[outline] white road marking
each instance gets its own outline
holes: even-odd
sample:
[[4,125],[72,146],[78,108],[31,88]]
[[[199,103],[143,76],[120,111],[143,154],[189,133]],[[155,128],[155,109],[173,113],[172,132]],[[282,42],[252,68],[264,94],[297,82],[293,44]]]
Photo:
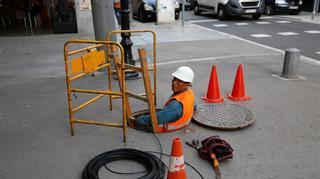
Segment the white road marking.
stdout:
[[[272,47],[265,45],[249,40],[233,35],[222,32],[205,27],[198,25],[190,23],[192,25],[200,28],[206,30],[217,33],[228,36],[229,37],[243,41],[248,43],[262,47],[268,49],[273,50],[279,52],[283,54],[285,54],[285,51],[283,50]],[[301,61],[302,61],[309,64],[319,66],[320,68],[320,61],[312,58],[301,55]]]
[[[264,56],[277,56],[280,54],[270,53],[262,53],[264,54],[258,53],[260,54],[244,54],[232,55],[218,56],[212,57],[196,58],[190,59],[172,60],[164,62],[158,62],[157,61],[156,66],[168,65],[182,63],[196,62],[207,61],[217,61],[223,59],[227,59],[243,57],[247,57]],[[153,64],[149,64],[150,68],[151,68]]]
[[267,16],[263,16],[265,17],[261,17],[260,19],[273,19],[273,17]]
[[249,25],[249,23],[235,23],[235,24],[240,26],[245,25]]
[[285,36],[298,35],[298,33],[292,32],[281,32],[277,33],[277,34]]
[[291,23],[291,21],[288,21],[283,20],[279,21],[274,21],[277,23]]
[[224,27],[229,25],[226,24],[215,24],[212,26],[219,27]]
[[319,34],[320,32],[320,31],[316,30],[311,30],[307,31],[303,31],[306,33],[315,34]]
[[319,55],[320,55],[320,50],[319,52],[314,52]]
[[249,35],[253,37],[260,38],[271,37],[271,35],[263,34],[251,34],[253,35]]
[[262,21],[260,22],[256,22],[256,24],[270,24],[270,22]]
[[216,19],[208,19],[206,20],[195,20],[187,21],[191,23],[204,22],[210,22],[219,21]]

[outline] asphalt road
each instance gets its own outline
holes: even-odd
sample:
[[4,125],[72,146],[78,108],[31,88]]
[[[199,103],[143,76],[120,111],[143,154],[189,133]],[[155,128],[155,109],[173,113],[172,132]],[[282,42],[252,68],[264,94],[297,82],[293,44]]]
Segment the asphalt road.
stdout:
[[301,55],[317,60],[320,60],[320,25],[306,22],[300,22],[292,20],[285,19],[277,16],[264,16],[258,20],[253,20],[249,17],[244,17],[234,18],[229,20],[223,21],[219,21],[215,16],[210,14],[206,14],[202,16],[194,16],[192,11],[186,11],[185,16],[185,20],[192,23],[211,29],[232,35],[248,40],[271,47],[282,50],[285,50],[289,48],[296,48],[301,50]]

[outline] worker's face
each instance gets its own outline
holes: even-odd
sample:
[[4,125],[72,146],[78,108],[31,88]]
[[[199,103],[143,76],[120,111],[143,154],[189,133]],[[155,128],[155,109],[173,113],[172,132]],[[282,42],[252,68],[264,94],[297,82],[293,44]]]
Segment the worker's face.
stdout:
[[187,89],[189,85],[189,83],[187,82],[182,81],[174,77],[172,80],[172,90],[174,93],[175,94],[185,91]]

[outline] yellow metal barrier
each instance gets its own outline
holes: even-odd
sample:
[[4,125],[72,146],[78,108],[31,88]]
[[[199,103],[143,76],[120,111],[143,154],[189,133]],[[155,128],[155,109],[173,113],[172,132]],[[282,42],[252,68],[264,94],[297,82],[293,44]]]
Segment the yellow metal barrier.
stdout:
[[[146,54],[144,49],[138,49],[139,54],[141,67],[137,67],[129,64],[124,64],[125,70],[130,71],[128,70],[139,72],[141,72],[143,77],[145,92],[145,94],[136,94],[125,89],[126,94],[125,98],[126,104],[126,109],[128,120],[128,122],[131,127],[135,127],[133,120],[136,120],[132,115],[131,107],[129,103],[128,97],[132,97],[145,102],[148,104],[149,110],[150,115],[151,115],[153,131],[156,132],[160,132],[160,128],[159,128],[157,120],[155,111],[156,101],[156,88],[157,80],[156,82],[157,77],[156,72],[156,33],[151,30],[146,29],[142,30],[120,30],[112,31],[107,34],[107,40],[109,40],[111,35],[122,33],[141,33],[150,32],[153,36],[153,69],[149,70],[153,72],[154,80],[153,92],[151,88],[148,72],[149,71],[147,63]],[[112,47],[108,49],[108,55],[111,51],[115,65],[116,73],[120,72],[118,68],[117,68],[120,64],[117,53],[117,50],[113,46],[109,46]],[[123,80],[120,76],[117,78]]]
[[[154,81],[153,88],[153,92],[154,100],[155,106],[157,101],[156,98],[156,93],[157,85],[156,87],[157,81],[156,82],[157,77],[156,72],[157,74],[156,65],[156,55],[157,57],[156,50],[157,46],[156,45],[156,34],[153,30],[147,29],[143,29],[139,30],[118,30],[112,31],[107,33],[107,41],[109,41],[112,34],[113,35],[114,35],[122,33],[151,33],[153,37],[153,68],[148,70],[153,71],[153,83]],[[140,68],[138,68],[132,65],[126,64],[125,63],[126,70],[139,71]],[[110,50],[107,51],[109,57],[109,54],[111,50]]]
[[[74,133],[74,123],[78,123],[87,124],[107,126],[123,128],[123,141],[126,142],[126,126],[127,122],[126,111],[125,88],[121,88],[125,85],[124,74],[125,67],[124,64],[124,51],[122,46],[118,42],[104,41],[80,40],[73,40],[67,41],[64,45],[64,54],[66,77],[67,92],[68,98],[69,118],[71,134],[73,137]],[[112,110],[112,96],[118,96],[122,97],[122,123],[103,122],[81,119],[77,119],[74,117],[74,113],[103,97],[107,95],[109,96],[110,110]],[[87,75],[96,71],[103,68],[106,68],[108,72],[108,89],[104,90],[82,89],[72,88],[71,82],[76,80]],[[120,69],[118,75],[122,78],[119,79],[120,91],[112,91],[111,74],[111,67],[109,56],[107,56],[107,62],[105,56],[105,50],[97,50],[97,48],[106,46],[110,45],[116,47],[120,50],[121,54],[121,65],[117,66]],[[98,95],[74,108],[71,95],[75,93],[85,93],[96,94]],[[69,50],[69,48],[72,44],[75,45],[85,44],[90,46],[83,48],[75,50]],[[77,57],[71,59],[71,57],[77,55]]]

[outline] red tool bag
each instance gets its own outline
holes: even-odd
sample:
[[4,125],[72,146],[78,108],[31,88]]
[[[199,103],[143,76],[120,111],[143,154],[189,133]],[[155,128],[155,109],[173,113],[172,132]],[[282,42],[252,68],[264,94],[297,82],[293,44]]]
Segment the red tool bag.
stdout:
[[202,146],[198,151],[199,151],[200,157],[204,159],[211,160],[210,153],[214,153],[215,154],[217,159],[219,162],[224,160],[233,158],[233,150],[231,146],[223,139],[220,136],[216,135],[217,136],[212,136],[205,139],[201,142]]

